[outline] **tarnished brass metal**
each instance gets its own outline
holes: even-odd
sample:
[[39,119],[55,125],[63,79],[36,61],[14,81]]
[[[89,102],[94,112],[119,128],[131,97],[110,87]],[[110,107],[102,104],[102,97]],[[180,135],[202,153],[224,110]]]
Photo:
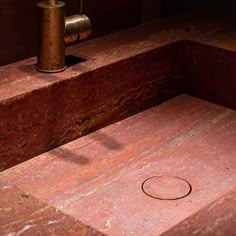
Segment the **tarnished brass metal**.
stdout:
[[58,72],[66,69],[65,62],[65,54],[64,33],[65,23],[64,12],[64,8],[65,4],[63,2],[59,2],[55,5],[48,5],[49,2],[56,2],[54,1],[48,1],[47,3],[41,2],[37,4],[39,8],[40,15],[39,44],[38,55],[38,59],[36,67],[37,70],[43,72]]
[[54,6],[58,4],[58,0],[46,0],[45,3],[46,1],[47,5]]
[[66,17],[65,24],[65,42],[68,43],[75,42],[73,41],[80,40],[86,40],[91,34],[91,24],[90,19],[84,14],[80,14],[82,15],[75,15],[68,17]]
[[65,43],[70,43],[79,40],[83,40],[88,38],[91,34],[91,23],[88,17],[83,14],[79,15],[75,15],[70,17],[65,18],[65,3],[57,0],[46,0],[37,4],[40,12],[40,22],[39,33],[40,33],[38,53],[36,68],[38,71],[48,73],[53,73],[62,71],[66,69],[65,60]]

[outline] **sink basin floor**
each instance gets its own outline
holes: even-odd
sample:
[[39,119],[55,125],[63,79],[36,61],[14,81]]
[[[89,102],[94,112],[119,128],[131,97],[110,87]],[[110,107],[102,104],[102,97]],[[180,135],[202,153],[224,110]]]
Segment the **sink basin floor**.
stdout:
[[[108,235],[130,235],[141,236],[160,235],[223,196],[236,187],[236,177],[235,173],[236,165],[236,112],[232,110],[186,95],[181,95],[162,104],[121,121],[65,145],[5,171],[0,174],[1,179],[27,192],[37,198],[46,202],[78,220]],[[176,200],[162,200],[151,198],[142,191],[142,183],[149,178],[155,176],[176,176],[190,182],[193,191],[186,197]]]

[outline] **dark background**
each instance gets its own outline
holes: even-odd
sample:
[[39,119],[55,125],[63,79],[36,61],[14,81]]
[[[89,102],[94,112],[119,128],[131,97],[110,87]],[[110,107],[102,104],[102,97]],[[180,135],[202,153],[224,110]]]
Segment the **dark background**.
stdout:
[[[227,14],[236,14],[236,0],[153,0],[84,0],[84,11],[91,19],[93,26],[93,37],[97,37],[102,35],[120,30],[137,25],[143,22],[160,16],[164,17],[178,14],[179,13],[201,10],[216,11],[223,12]],[[26,58],[36,55],[37,43],[37,30],[38,20],[36,4],[39,1],[21,0],[0,0],[0,38],[1,42],[0,47],[0,66],[7,64]],[[79,0],[66,0],[66,11],[67,15],[76,14],[79,10]]]
[[174,14],[186,12],[199,10],[203,11],[216,12],[228,14],[233,15],[231,14],[236,15],[236,0],[162,0],[162,3],[161,16],[169,16]]

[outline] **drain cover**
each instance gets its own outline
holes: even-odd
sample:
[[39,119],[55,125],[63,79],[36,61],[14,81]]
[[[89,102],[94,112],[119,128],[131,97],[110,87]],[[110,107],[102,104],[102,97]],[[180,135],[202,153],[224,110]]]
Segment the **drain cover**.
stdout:
[[192,188],[189,182],[181,178],[172,176],[154,176],[152,177],[147,179],[143,182],[142,187],[143,192],[147,195],[153,198],[161,200],[177,200],[183,198],[187,196],[191,193],[192,189]]

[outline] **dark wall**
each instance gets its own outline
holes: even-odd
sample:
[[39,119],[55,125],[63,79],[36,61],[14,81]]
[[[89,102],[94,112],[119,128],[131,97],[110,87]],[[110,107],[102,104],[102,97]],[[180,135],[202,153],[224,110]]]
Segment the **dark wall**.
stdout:
[[[1,24],[0,31],[0,66],[7,64],[26,58],[36,55],[37,45],[37,18],[38,20],[36,4],[39,1],[19,0],[21,1],[13,0],[0,0],[0,20]],[[105,0],[84,0],[84,11],[92,20],[94,37],[116,31],[139,24],[141,21],[141,0],[121,0],[117,1]],[[79,0],[66,1],[66,11],[67,15],[75,14],[79,12]]]
[[0,41],[1,39],[0,48],[0,65],[17,60],[19,58],[23,58],[27,55],[32,55],[34,51],[34,47],[31,45],[35,45],[36,31],[36,19],[35,2],[31,1],[23,0],[19,1],[13,0],[0,0],[0,20],[1,24],[0,31]]
[[162,0],[162,4],[161,15],[164,16],[169,16],[175,14],[177,14],[183,12],[188,12],[194,10],[194,11],[199,10],[206,10],[210,12],[219,12],[227,14],[231,14],[236,15],[236,1],[234,0]]
[[161,2],[161,0],[141,0],[141,12],[142,22],[145,22],[151,20],[160,16]]

